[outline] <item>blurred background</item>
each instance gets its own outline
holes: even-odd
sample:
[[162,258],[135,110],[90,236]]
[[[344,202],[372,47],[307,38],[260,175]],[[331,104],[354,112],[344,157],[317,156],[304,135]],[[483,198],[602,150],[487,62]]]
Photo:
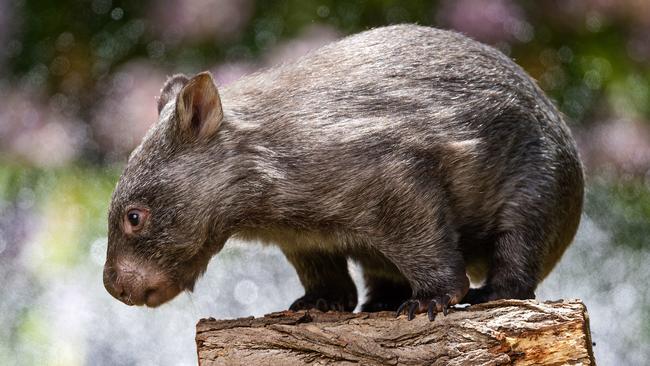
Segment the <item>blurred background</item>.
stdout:
[[539,299],[582,298],[589,310],[597,360],[602,365],[642,365],[650,358],[650,238],[650,3],[646,0],[491,1],[303,0],[275,1],[223,0],[117,1],[108,0],[0,0],[0,365],[195,364],[194,324],[201,316],[222,318],[257,315],[284,309],[303,292],[293,269],[277,250],[233,241],[213,260],[193,295],[186,294],[155,310],[129,307],[111,298],[102,286],[101,273],[106,251],[106,215],[110,194],[128,155],[156,118],[155,99],[168,74],[212,70],[219,85],[225,85],[252,71],[290,61],[315,48],[346,35],[381,25],[410,22],[456,30],[501,49],[531,74],[565,114],[579,144],[587,174],[586,206],[578,236],[553,274],[538,289]]

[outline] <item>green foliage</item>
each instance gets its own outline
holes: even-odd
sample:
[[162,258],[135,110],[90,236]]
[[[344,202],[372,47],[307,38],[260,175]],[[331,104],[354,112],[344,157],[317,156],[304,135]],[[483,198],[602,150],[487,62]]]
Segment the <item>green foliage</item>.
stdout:
[[[7,278],[19,279],[25,284],[0,286],[0,299],[17,289],[25,292],[8,314],[0,334],[0,364],[84,363],[84,342],[65,344],[57,340],[58,329],[51,329],[53,324],[39,298],[52,278],[66,278],[76,268],[88,265],[100,272],[102,258],[93,259],[93,250],[105,250],[99,243],[106,237],[107,208],[120,168],[90,164],[102,160],[93,134],[92,113],[103,97],[102,90],[122,64],[141,58],[169,72],[195,72],[225,61],[234,63],[255,61],[284,41],[300,36],[311,25],[331,26],[343,34],[351,34],[368,28],[397,23],[416,23],[450,28],[451,20],[441,17],[441,10],[454,1],[340,0],[255,1],[250,19],[236,35],[222,38],[207,36],[170,41],[160,30],[152,10],[157,1],[91,0],[19,0],[7,5],[16,22],[3,55],[0,91],[8,84],[10,88],[35,90],[34,96],[45,100],[57,94],[63,94],[72,106],[62,113],[77,125],[89,143],[84,146],[81,160],[60,168],[37,168],[0,158],[0,219],[21,208],[19,221],[31,224],[28,237],[19,237],[20,254],[29,257],[18,260],[0,251],[0,270],[8,262]],[[647,31],[623,12],[572,14],[558,9],[565,1],[511,1],[523,12],[522,19],[533,29],[532,37],[526,40],[506,39],[494,45],[506,52],[535,77],[573,124],[580,124],[587,130],[590,124],[620,118],[630,118],[647,123],[650,119],[650,62],[630,56],[630,39]],[[635,253],[645,253],[650,245],[650,178],[592,177],[586,194],[585,213],[611,236],[614,247],[603,251],[603,257],[629,249]],[[626,279],[643,274],[643,255],[628,257],[623,265]],[[571,278],[577,273],[592,272],[591,264],[579,260],[567,267]],[[609,295],[625,280],[589,282],[586,286],[603,287]],[[642,303],[646,316],[640,327],[650,335],[650,307]],[[234,248],[221,254],[223,258],[240,255],[240,249]],[[591,3],[585,0],[569,2],[577,6]],[[152,52],[153,46],[162,44],[163,52]],[[628,2],[620,2],[619,7],[629,6]],[[590,250],[587,245],[577,250]]]
[[[22,42],[21,52],[15,54],[10,60],[12,73],[17,76],[31,73],[35,77],[46,77],[50,92],[66,89],[61,84],[66,70],[73,69],[77,71],[83,82],[82,88],[92,85],[89,79],[101,76],[113,66],[133,57],[147,55],[144,51],[143,36],[146,24],[140,17],[146,13],[146,2],[130,1],[90,1],[68,0],[58,1],[29,0],[22,2],[18,2],[14,11],[20,15],[25,23],[14,37]],[[121,8],[124,15],[119,18],[111,14],[111,10],[117,7]],[[109,7],[94,5],[97,3],[106,3]],[[66,60],[60,57],[66,55]],[[48,67],[51,72],[47,73]]]
[[640,179],[632,179],[628,181],[610,181],[600,180],[591,185],[587,193],[585,212],[603,228],[613,235],[613,243],[637,249],[646,249],[650,247],[650,204],[650,188]]
[[43,256],[34,264],[41,267],[40,273],[47,276],[75,265],[87,259],[90,244],[97,238],[106,235],[106,215],[111,194],[118,176],[116,170],[97,167],[73,166],[52,170],[46,170],[35,168],[26,168],[6,164],[0,166],[0,202],[32,207],[33,212],[41,217],[43,224],[30,232],[32,239],[43,244]]
[[[519,2],[534,32],[534,37],[528,42],[510,41],[511,55],[540,81],[543,87],[557,100],[560,107],[575,123],[591,123],[594,115],[611,112],[602,107],[612,105],[615,112],[650,118],[649,88],[650,82],[650,66],[646,63],[629,58],[628,39],[636,26],[625,17],[601,15],[601,26],[588,28],[588,18],[567,19],[550,2]],[[11,72],[18,77],[25,75],[36,81],[44,79],[51,93],[58,92],[73,93],[88,105],[94,101],[91,91],[96,83],[122,63],[135,58],[151,56],[148,47],[152,42],[165,41],[152,27],[151,12],[153,1],[134,2],[122,1],[89,1],[69,0],[57,1],[30,0],[18,3],[15,11],[24,16],[24,23],[16,37],[21,43],[21,50],[10,59]],[[220,41],[204,38],[165,44],[165,56],[156,61],[171,70],[202,69],[224,60],[238,61],[256,57],[285,39],[295,37],[307,26],[318,23],[331,25],[345,34],[357,32],[371,27],[406,22],[435,25],[440,21],[438,1],[365,0],[352,2],[344,0],[255,1],[252,18],[237,36]],[[63,76],[68,69],[75,70],[82,86],[71,87]],[[586,24],[574,24],[576,20]]]

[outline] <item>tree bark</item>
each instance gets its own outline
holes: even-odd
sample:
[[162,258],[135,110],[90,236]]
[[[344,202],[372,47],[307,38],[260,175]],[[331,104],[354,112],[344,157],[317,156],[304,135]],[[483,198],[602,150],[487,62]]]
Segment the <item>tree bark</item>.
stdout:
[[353,364],[374,365],[502,365],[506,364],[523,365],[594,365],[587,310],[582,302],[574,300],[541,303],[531,300],[501,300],[460,309],[454,309],[446,316],[440,314],[430,323],[425,313],[408,322],[403,315],[397,318],[391,312],[369,313],[351,313],[308,311],[272,313],[261,318],[244,318],[229,320],[201,319],[197,325],[196,341],[200,365],[325,365],[332,364],[349,365]]

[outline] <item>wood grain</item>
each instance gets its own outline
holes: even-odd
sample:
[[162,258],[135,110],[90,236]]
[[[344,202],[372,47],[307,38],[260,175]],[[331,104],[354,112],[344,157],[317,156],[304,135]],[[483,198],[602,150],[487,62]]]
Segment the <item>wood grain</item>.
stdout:
[[440,315],[431,323],[423,313],[410,322],[403,316],[396,319],[392,313],[349,313],[309,311],[272,313],[260,318],[253,317],[228,320],[202,319],[197,325],[196,343],[200,365],[349,365],[353,364],[374,365],[559,365],[593,365],[594,361],[586,307],[579,300],[571,300],[541,303],[531,300],[502,300],[451,311],[446,317]]

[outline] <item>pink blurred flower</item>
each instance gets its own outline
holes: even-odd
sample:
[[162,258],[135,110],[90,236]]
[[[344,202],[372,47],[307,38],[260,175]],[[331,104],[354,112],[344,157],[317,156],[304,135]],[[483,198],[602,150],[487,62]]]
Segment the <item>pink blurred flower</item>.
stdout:
[[437,17],[439,23],[466,34],[478,40],[493,44],[499,42],[515,40],[526,42],[532,39],[534,30],[531,24],[525,21],[523,9],[511,0],[496,0],[492,1],[474,0],[445,0],[441,5]]
[[188,39],[212,38],[220,40],[227,39],[237,34],[248,23],[253,11],[253,2],[249,0],[173,0],[169,1],[156,1],[153,5],[152,14],[153,27],[165,40],[174,41]]
[[243,76],[250,74],[264,67],[271,67],[283,63],[292,61],[315,49],[340,38],[340,33],[331,27],[323,25],[313,25],[308,27],[297,37],[279,44],[274,47],[261,57],[261,63],[254,63],[247,61],[235,61],[222,63],[214,66],[211,70],[218,86],[223,86],[235,81]]
[[627,52],[630,57],[634,60],[638,62],[646,62],[650,61],[650,25],[647,29],[636,29],[634,33],[630,37],[627,44]]
[[298,37],[287,41],[276,46],[264,58],[266,66],[271,66],[295,60],[311,51],[340,38],[341,34],[333,27],[324,25],[312,25],[305,28]]
[[34,165],[46,167],[62,165],[77,157],[84,137],[84,132],[79,121],[67,118],[54,108],[50,107],[44,100],[37,95],[12,89],[0,92],[0,151],[14,158],[22,160]]
[[593,169],[605,168],[610,170],[635,174],[646,174],[650,169],[650,128],[642,122],[624,119],[605,122],[584,133],[576,134],[582,156],[587,166]]
[[119,159],[125,157],[131,150],[137,146],[152,124],[156,122],[157,116],[156,98],[166,79],[165,74],[148,63],[135,61],[127,64],[111,76],[101,93],[104,97],[98,104],[91,122],[95,132],[95,137],[101,149]]
[[230,84],[243,76],[254,72],[259,68],[254,64],[247,62],[226,62],[213,67],[211,71],[218,87]]

